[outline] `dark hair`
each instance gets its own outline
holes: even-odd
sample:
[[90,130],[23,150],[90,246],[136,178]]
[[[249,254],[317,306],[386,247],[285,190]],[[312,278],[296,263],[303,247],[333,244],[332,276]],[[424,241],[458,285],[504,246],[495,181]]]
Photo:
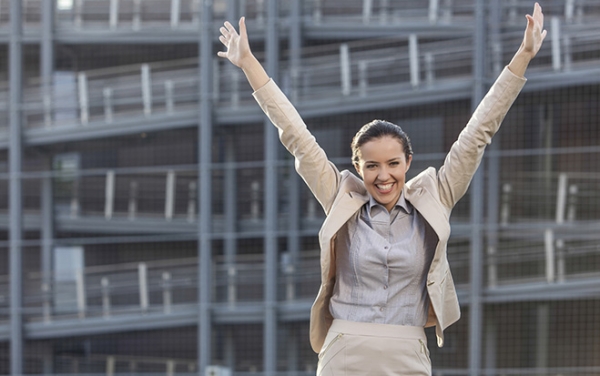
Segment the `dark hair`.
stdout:
[[382,138],[388,136],[396,139],[401,143],[407,160],[413,153],[411,144],[408,135],[402,130],[400,126],[384,120],[378,120],[376,119],[362,126],[355,135],[351,143],[352,159],[353,164],[358,163],[359,157],[360,147],[370,141]]

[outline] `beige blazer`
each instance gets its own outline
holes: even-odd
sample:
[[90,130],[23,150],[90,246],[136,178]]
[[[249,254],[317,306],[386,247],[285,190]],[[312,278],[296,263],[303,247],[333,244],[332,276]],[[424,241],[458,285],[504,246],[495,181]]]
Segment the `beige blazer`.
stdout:
[[[485,149],[498,129],[505,115],[518,95],[526,80],[515,75],[506,67],[478,107],[450,150],[443,165],[438,171],[430,167],[405,184],[405,198],[419,211],[435,232],[438,238],[435,254],[428,273],[427,288],[431,304],[427,326],[435,325],[438,345],[443,346],[443,330],[460,318],[460,310],[454,285],[447,260],[447,244],[450,234],[449,218],[452,208],[464,194],[482,158]],[[323,149],[319,146],[296,110],[274,82],[271,80],[253,94],[263,110],[278,129],[280,140],[295,158],[296,169],[325,210],[326,218],[319,232],[321,276],[321,286],[311,310],[310,323],[310,342],[314,351],[319,353],[333,319],[329,310],[329,303],[335,282],[337,253],[347,251],[335,247],[337,233],[347,220],[367,202],[368,196],[362,180],[347,170],[339,171],[328,159]]]

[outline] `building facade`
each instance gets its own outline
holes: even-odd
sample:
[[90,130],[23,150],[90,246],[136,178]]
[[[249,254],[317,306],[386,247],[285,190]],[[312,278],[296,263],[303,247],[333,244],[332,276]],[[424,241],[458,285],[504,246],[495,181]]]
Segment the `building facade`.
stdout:
[[[317,140],[340,169],[351,169],[349,144],[358,127],[376,117],[398,123],[411,137],[415,154],[409,178],[429,166],[438,167],[476,105],[521,43],[526,14],[534,8],[531,1],[449,0],[0,0],[0,311],[0,374],[314,375],[318,358],[308,346],[309,310],[320,283],[317,233],[325,215],[295,172],[292,159],[279,144],[276,131],[257,106],[241,71],[218,57],[218,30],[224,21],[246,16],[253,50],[299,110]],[[445,347],[436,348],[433,330],[428,332],[434,375],[600,375],[600,112],[600,2],[593,0],[542,0],[549,36],[527,73],[528,82],[506,118],[467,194],[453,211],[448,256],[461,303],[462,319],[447,330]]]

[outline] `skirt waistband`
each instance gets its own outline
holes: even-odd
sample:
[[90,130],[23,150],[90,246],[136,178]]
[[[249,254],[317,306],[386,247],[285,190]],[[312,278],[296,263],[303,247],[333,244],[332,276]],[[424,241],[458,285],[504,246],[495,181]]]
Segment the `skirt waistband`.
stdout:
[[419,339],[426,340],[425,332],[423,327],[413,326],[408,326],[384,324],[375,323],[355,322],[344,320],[334,319],[332,325],[329,330],[333,332],[355,335],[383,337],[391,337]]

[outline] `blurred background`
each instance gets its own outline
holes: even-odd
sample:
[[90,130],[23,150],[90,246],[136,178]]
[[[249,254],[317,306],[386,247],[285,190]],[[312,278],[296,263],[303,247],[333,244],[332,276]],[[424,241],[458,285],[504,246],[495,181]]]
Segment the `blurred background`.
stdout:
[[[253,50],[299,110],[318,141],[340,169],[351,168],[349,141],[360,126],[376,117],[396,122],[411,136],[415,155],[410,177],[429,166],[438,167],[476,105],[520,45],[531,0],[0,0],[0,374],[22,375],[315,375],[317,359],[308,342],[309,310],[320,283],[318,231],[325,214],[293,170],[293,162],[278,142],[276,132],[261,112],[241,71],[215,55],[222,47],[216,38],[223,21],[246,16]],[[600,375],[600,2],[596,0],[541,0],[549,36],[527,73],[528,82],[508,114],[468,192],[454,211],[448,254],[462,309],[462,319],[447,330],[445,347],[437,348],[433,330],[427,329],[434,375]]]

